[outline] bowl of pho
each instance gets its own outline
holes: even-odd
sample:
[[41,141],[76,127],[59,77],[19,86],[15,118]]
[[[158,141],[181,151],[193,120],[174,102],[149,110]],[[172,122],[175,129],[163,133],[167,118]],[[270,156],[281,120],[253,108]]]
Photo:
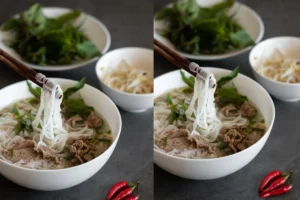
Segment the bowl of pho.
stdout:
[[[54,90],[51,91],[45,87],[41,88],[28,81],[19,82],[6,87],[0,90],[0,96],[7,97],[0,100],[0,173],[11,181],[28,188],[39,190],[56,190],[68,188],[79,184],[92,176],[101,169],[110,157],[115,148],[120,135],[121,127],[121,119],[119,111],[113,102],[105,95],[97,89],[85,84],[85,78],[77,82],[72,80],[53,78]],[[56,92],[63,94],[63,98],[57,98]]]
[[[154,98],[154,162],[161,168],[170,173],[187,179],[204,180],[219,178],[235,172],[249,163],[261,150],[269,136],[274,122],[275,114],[275,110],[273,102],[270,96],[261,86],[251,79],[241,74],[238,74],[238,68],[232,71],[218,68],[206,67],[204,68],[208,73],[207,79],[195,78],[183,71],[178,70],[161,75],[154,80],[155,89]],[[210,80],[216,81],[217,86],[213,88],[208,84]]]
[[153,50],[135,47],[128,47],[126,48],[116,49],[102,56],[97,63],[96,68],[96,73],[99,79],[102,90],[119,106],[123,109],[130,112],[143,112],[153,107],[153,70],[154,66],[153,59]]
[[249,61],[251,65],[253,73],[256,79],[271,95],[280,100],[289,102],[296,101],[300,101],[300,57],[299,53],[300,49],[300,38],[296,37],[275,37],[263,41],[253,48],[249,56]]

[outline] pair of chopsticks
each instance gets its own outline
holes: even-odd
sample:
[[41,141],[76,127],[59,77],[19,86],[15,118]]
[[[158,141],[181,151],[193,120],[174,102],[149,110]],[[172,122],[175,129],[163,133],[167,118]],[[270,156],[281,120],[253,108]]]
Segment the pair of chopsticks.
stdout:
[[[0,61],[6,64],[20,75],[30,80],[39,86],[43,88],[44,84],[48,90],[51,91],[54,86],[54,84],[42,74],[40,73],[38,73],[34,70],[30,68],[21,62],[17,60],[10,55],[6,52],[0,48]],[[56,91],[56,97],[60,99],[62,96],[59,91]]]
[[[208,75],[208,73],[197,64],[188,60],[172,50],[163,44],[159,41],[155,39],[154,40],[154,50],[160,54],[175,65],[183,69],[191,74],[196,77],[200,74],[201,78],[206,79]],[[210,79],[209,82],[210,87],[214,88],[216,85],[216,83]]]

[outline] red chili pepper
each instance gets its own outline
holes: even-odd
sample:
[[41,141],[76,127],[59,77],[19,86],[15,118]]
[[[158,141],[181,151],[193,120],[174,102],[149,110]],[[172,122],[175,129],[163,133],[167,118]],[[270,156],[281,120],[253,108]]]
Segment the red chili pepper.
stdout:
[[276,196],[289,192],[292,188],[293,187],[292,184],[287,184],[289,185],[285,185],[279,188],[268,192],[262,193],[260,195],[261,198],[267,198],[272,196]]
[[124,181],[123,181],[116,183],[111,189],[108,194],[106,198],[106,200],[111,200],[113,196],[117,194],[118,192],[127,187],[128,187],[128,182]]
[[283,185],[284,185],[287,180],[291,175],[292,174],[296,171],[293,170],[291,171],[285,176],[280,177],[274,180],[267,188],[263,190],[263,193],[265,193],[275,189]]
[[136,184],[131,187],[125,189],[120,192],[113,200],[121,200],[125,199],[125,198],[130,196],[138,185],[142,182],[138,181]]
[[129,197],[125,200],[138,200],[139,198],[139,196],[138,195],[134,195]]
[[264,191],[263,190],[268,184],[269,183],[276,178],[282,175],[282,172],[278,170],[274,170],[276,171],[273,171],[266,175],[266,176],[262,182],[259,189],[260,191]]

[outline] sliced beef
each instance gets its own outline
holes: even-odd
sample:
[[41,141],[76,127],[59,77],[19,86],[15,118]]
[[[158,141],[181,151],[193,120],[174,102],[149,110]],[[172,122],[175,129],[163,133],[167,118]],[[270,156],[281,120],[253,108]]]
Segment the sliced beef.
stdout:
[[22,149],[27,148],[35,148],[36,146],[36,142],[32,140],[20,140],[22,141],[17,141],[14,146],[14,148],[13,146],[14,150]]
[[226,133],[224,134],[223,138],[224,142],[228,142],[229,147],[235,152],[237,152],[239,148],[238,147],[239,143],[241,143],[243,139],[243,136],[235,129],[231,129]]
[[25,164],[26,163],[30,162],[31,160],[35,160],[39,156],[37,152],[32,148],[23,148],[19,149],[13,149],[13,152],[12,150],[6,151],[3,152],[3,156],[8,160],[9,160],[13,163],[15,163],[21,160],[23,160]]
[[243,117],[252,117],[256,116],[257,112],[255,108],[250,105],[246,100],[242,105],[240,109],[240,111]]
[[209,151],[209,153],[213,154],[217,154],[217,151],[215,146],[213,146],[209,143],[199,136],[192,136],[194,137],[189,137],[189,140],[195,142],[197,147],[200,148],[201,148],[205,149]]
[[99,128],[103,123],[102,119],[97,116],[94,112],[91,112],[85,121],[86,124],[91,128]]
[[42,157],[45,159],[49,159],[55,161],[56,164],[61,164],[63,163],[62,158],[58,158],[55,153],[55,152],[52,151],[49,147],[45,146],[38,146],[40,147],[36,147],[34,150],[42,154]]
[[80,163],[83,163],[84,162],[83,158],[85,154],[89,151],[89,147],[88,146],[83,140],[84,139],[77,139],[70,147],[70,151],[71,153],[75,153],[75,156]]

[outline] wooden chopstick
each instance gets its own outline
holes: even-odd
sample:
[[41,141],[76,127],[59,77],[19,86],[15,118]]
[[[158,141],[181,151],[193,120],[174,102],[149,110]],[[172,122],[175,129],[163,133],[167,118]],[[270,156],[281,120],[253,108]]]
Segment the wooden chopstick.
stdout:
[[[168,60],[178,67],[183,69],[191,74],[196,77],[197,76],[197,72],[191,70],[190,65],[191,67],[191,64],[197,65],[199,67],[198,70],[202,73],[207,74],[204,69],[200,68],[197,64],[190,61],[169,48],[159,41],[155,39],[154,40],[154,50],[160,54]],[[213,89],[216,85],[211,79],[210,81],[210,85]]]
[[[51,82],[51,81],[44,76],[45,82],[44,80],[42,83],[38,81],[37,81],[36,77],[38,73],[34,70],[29,67],[16,59],[0,48],[0,61],[6,64],[20,75],[28,79],[36,84],[41,87],[43,87],[43,83],[45,83],[45,84]],[[62,94],[60,94],[57,90],[56,92],[56,97],[60,98],[58,99],[62,98]]]

